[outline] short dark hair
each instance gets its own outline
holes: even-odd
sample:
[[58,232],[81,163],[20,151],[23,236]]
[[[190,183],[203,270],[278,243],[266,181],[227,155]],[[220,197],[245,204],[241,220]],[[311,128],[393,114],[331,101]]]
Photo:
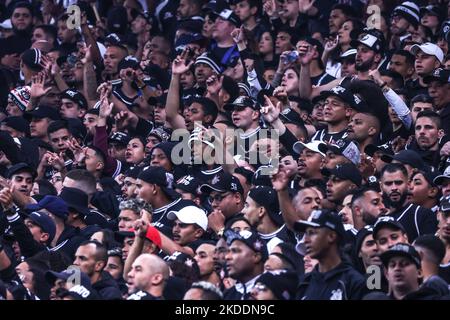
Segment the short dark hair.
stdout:
[[90,244],[94,244],[96,249],[96,251],[94,255],[96,261],[103,261],[106,263],[108,258],[107,249],[104,245],[96,240],[87,240],[83,242],[82,242],[79,247],[84,246],[86,246]]
[[407,65],[412,66],[414,66],[415,60],[415,56],[408,51],[403,49],[399,49],[394,52],[393,55],[399,55],[405,57],[405,61]]
[[65,129],[71,134],[70,130],[69,130],[67,121],[63,120],[58,120],[49,124],[47,131],[47,134],[50,135],[50,134],[62,129]]
[[330,11],[330,12],[333,10],[341,10],[346,17],[349,18],[357,18],[357,14],[352,6],[344,4],[337,4],[333,5]]
[[408,177],[408,173],[406,168],[403,164],[397,163],[390,163],[386,165],[385,165],[381,171],[380,176],[381,177],[383,176],[385,172],[390,173],[394,173],[398,171],[402,172],[402,174],[406,177]]
[[380,72],[380,75],[385,76],[392,78],[394,85],[395,83],[395,88],[402,88],[404,85],[404,80],[402,76],[398,72],[390,70],[385,70]]
[[79,169],[76,169],[69,171],[66,176],[66,178],[73,179],[71,180],[77,181],[80,186],[81,187],[77,188],[85,192],[89,195],[92,195],[96,190],[96,179],[94,175],[88,171],[87,170]]
[[99,148],[93,145],[89,145],[88,148],[93,150],[95,151],[95,155],[104,163],[106,163],[106,156],[104,152]]
[[432,98],[427,94],[418,94],[411,99],[410,104],[411,108],[414,104],[414,103],[419,102],[426,103],[430,103],[434,106],[433,102],[433,98]]
[[372,187],[364,186],[353,191],[353,194],[351,202],[351,206],[353,206],[354,202],[363,197],[364,197],[365,194],[370,191],[379,192]]
[[444,243],[437,237],[433,235],[429,234],[425,235],[422,235],[415,239],[414,244],[427,250],[431,253],[432,257],[432,262],[437,265],[439,265],[444,258],[446,253],[446,251]]
[[435,123],[438,129],[442,129],[442,122],[440,117],[439,114],[431,110],[426,110],[419,112],[418,116],[417,114],[416,123],[418,119],[422,117],[426,117],[431,119],[433,123]]
[[45,34],[50,37],[54,39],[52,40],[56,40],[57,38],[57,30],[55,26],[53,25],[46,24],[42,24],[37,26],[33,29],[42,29]]

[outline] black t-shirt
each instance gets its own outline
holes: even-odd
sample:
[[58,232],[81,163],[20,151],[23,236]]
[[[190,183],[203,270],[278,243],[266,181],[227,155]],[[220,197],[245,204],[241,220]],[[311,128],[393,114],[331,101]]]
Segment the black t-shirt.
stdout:
[[311,139],[311,141],[321,141],[327,143],[333,144],[337,144],[337,141],[345,139],[348,137],[347,128],[339,132],[336,132],[330,133],[327,128],[321,130],[317,131]]
[[127,299],[128,300],[161,300],[161,298],[159,297],[155,297],[152,295],[145,291],[140,290],[130,295]]
[[311,84],[315,86],[319,86],[327,84],[332,81],[336,79],[336,78],[330,75],[324,71],[323,73],[315,77],[311,77]]

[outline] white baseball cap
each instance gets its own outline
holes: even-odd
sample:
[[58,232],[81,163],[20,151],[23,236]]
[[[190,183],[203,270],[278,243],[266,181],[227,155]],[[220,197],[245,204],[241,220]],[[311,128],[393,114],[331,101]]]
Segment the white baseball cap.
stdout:
[[208,219],[206,213],[201,209],[195,206],[191,206],[187,206],[178,211],[172,211],[168,212],[167,217],[169,220],[173,220],[177,219],[186,224],[196,224],[200,227],[206,232],[208,224]]
[[300,141],[296,142],[293,146],[293,150],[297,153],[300,154],[304,148],[306,148],[314,152],[318,153],[323,157],[325,157],[325,154],[319,149],[319,145],[322,144],[324,144],[324,142],[316,140],[305,144],[306,143],[304,143]]
[[441,48],[435,44],[428,42],[427,42],[420,45],[416,44],[412,46],[411,45],[410,52],[414,55],[418,54],[417,53],[419,49],[420,50],[426,54],[435,56],[441,64],[444,60],[444,54]]
[[7,30],[11,30],[13,29],[12,24],[10,19],[8,19],[4,20],[0,25],[0,28],[3,29]]

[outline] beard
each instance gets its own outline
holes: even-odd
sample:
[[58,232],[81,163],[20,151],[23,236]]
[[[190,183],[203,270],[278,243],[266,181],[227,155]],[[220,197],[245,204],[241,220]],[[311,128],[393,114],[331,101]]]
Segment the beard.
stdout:
[[393,208],[396,210],[401,209],[408,195],[408,194],[409,193],[405,192],[403,193],[402,193],[398,201],[393,201],[387,194],[383,193],[382,195],[383,201],[388,208]]
[[363,222],[367,225],[374,225],[376,222],[378,218],[371,214],[366,212],[363,212],[362,214],[362,218]]
[[365,72],[369,71],[374,61],[373,57],[372,59],[369,60],[361,63],[356,63],[355,66],[355,70],[363,72]]

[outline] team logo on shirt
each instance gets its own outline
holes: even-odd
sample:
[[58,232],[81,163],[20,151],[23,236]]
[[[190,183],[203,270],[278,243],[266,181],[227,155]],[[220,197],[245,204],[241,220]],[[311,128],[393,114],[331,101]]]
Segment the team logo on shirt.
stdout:
[[330,300],[342,300],[343,293],[341,289],[336,289],[338,290],[332,290],[332,294],[330,298]]

